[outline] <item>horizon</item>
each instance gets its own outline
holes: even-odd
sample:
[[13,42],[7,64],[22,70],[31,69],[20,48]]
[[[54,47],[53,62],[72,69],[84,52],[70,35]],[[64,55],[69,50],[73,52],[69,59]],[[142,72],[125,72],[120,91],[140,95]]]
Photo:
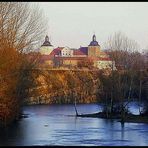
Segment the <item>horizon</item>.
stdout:
[[120,31],[124,33],[129,38],[136,41],[140,46],[140,50],[145,50],[148,46],[147,40],[148,32],[147,28],[148,24],[148,20],[145,19],[148,13],[148,3],[133,2],[135,3],[127,2],[87,2],[35,2],[43,11],[44,15],[47,19],[48,23],[48,30],[45,35],[49,36],[51,44],[55,47],[67,46],[71,48],[78,48],[81,46],[85,47],[89,45],[89,44],[92,39],[92,35],[95,33],[98,42],[104,50],[104,44],[107,40],[109,36],[116,32]]

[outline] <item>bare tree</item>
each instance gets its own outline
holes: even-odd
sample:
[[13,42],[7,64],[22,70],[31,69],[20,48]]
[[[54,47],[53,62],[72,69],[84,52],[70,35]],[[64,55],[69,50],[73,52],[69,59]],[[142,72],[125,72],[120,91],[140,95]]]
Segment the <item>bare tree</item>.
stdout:
[[[112,84],[111,93],[112,95],[115,91],[115,89],[118,89],[119,94],[114,96],[116,97],[120,97],[118,98],[121,102],[121,109],[122,119],[124,119],[124,116],[126,109],[127,106],[130,101],[130,98],[133,86],[134,72],[137,59],[137,51],[139,48],[139,46],[137,42],[131,39],[130,39],[124,34],[120,32],[116,32],[111,36],[109,37],[107,42],[106,43],[106,48],[110,49],[109,50],[110,55],[113,61],[115,61],[118,70],[118,67],[122,67],[123,71],[124,69],[124,74],[119,71],[117,76],[115,80],[114,78],[114,74],[113,70],[111,75],[112,79]],[[118,83],[117,87],[114,88],[114,83]],[[114,99],[111,95],[111,105]],[[126,100],[127,98],[127,102],[125,105],[124,103]],[[127,88],[128,86],[128,90]]]
[[114,34],[110,36],[105,44],[106,48],[110,50],[111,52],[111,57],[114,61],[115,59],[116,64],[123,65],[126,67],[124,68],[129,68],[130,64],[131,64],[135,61],[132,61],[132,59],[129,55],[129,53],[131,53],[138,52],[136,51],[140,48],[137,42],[133,40],[128,38],[126,35],[121,32],[115,32]]
[[0,44],[2,45],[1,48],[5,47],[5,46],[13,48],[21,52],[27,50],[32,50],[35,45],[39,42],[42,37],[45,30],[45,21],[43,17],[43,15],[40,9],[36,6],[30,3],[20,2],[1,2],[0,5]]
[[45,30],[44,20],[43,15],[41,11],[37,6],[33,6],[31,3],[17,2],[0,2],[0,59],[0,82],[1,80],[0,87],[4,89],[0,89],[0,119],[5,121],[10,122],[19,116],[20,108],[20,102],[25,96],[26,90],[31,84],[31,73],[32,73],[29,69],[31,70],[35,65],[36,59],[28,61],[28,55],[24,52],[35,50],[36,46],[42,37]]

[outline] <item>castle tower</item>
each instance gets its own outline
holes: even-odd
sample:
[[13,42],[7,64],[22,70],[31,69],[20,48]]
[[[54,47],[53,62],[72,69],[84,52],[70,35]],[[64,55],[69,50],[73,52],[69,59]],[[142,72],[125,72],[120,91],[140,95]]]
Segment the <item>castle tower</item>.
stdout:
[[48,55],[52,52],[54,48],[49,41],[49,37],[46,35],[44,43],[41,45],[40,52],[41,54]]
[[98,57],[100,52],[100,46],[96,40],[96,38],[95,33],[92,38],[92,40],[88,46],[88,56],[91,57]]

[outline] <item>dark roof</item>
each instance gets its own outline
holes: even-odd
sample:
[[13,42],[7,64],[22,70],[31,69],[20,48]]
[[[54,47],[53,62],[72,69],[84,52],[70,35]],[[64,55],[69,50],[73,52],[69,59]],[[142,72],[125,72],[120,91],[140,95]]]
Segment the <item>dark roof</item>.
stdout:
[[49,41],[45,41],[41,46],[52,46],[50,42]]
[[80,47],[79,50],[86,55],[88,55],[88,47]]
[[52,46],[50,42],[49,43],[49,38],[46,34],[45,40],[43,44],[40,46]]
[[80,49],[76,49],[74,50],[73,51],[73,55],[87,55],[85,51],[84,53],[83,49],[82,52]]
[[92,38],[92,40],[89,45],[90,46],[100,46],[96,40],[96,38],[95,33]]
[[89,45],[90,46],[100,46],[97,41],[91,41]]

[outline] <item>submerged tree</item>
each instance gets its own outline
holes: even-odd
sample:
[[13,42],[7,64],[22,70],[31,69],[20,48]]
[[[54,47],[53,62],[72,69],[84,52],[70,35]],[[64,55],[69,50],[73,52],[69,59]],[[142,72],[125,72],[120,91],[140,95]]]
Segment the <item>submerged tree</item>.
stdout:
[[[108,97],[110,104],[110,112],[112,112],[116,109],[117,113],[121,114],[122,119],[123,121],[125,117],[125,113],[129,110],[127,110],[128,103],[130,102],[131,95],[134,87],[134,78],[136,74],[137,69],[135,69],[142,66],[140,65],[136,65],[141,63],[140,58],[138,58],[139,62],[138,64],[137,61],[138,53],[137,51],[139,47],[137,43],[133,40],[130,39],[122,33],[121,32],[117,32],[113,34],[115,35],[110,36],[106,44],[108,49],[109,49],[108,52],[109,53],[112,60],[115,61],[116,67],[117,67],[117,71],[114,71],[112,70],[111,74],[108,79],[110,79],[110,83],[105,87],[110,87],[108,91],[109,96]],[[116,103],[117,101],[118,99],[118,103]],[[124,102],[126,101],[127,103]]]

